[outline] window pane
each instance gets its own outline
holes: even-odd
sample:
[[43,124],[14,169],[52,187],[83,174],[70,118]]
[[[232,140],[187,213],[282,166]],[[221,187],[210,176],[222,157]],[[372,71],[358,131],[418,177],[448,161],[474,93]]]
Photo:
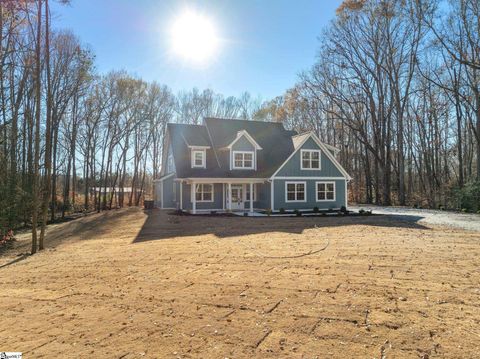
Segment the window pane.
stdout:
[[212,193],[210,192],[204,192],[203,195],[203,200],[206,201],[211,201],[212,199]]
[[204,184],[203,187],[203,191],[206,192],[210,192],[211,194],[212,190],[212,185],[210,184]]
[[318,192],[318,200],[325,200],[325,192]]
[[319,161],[317,160],[312,160],[311,163],[311,168],[318,168],[316,169],[320,168],[319,163]]
[[303,151],[302,154],[302,159],[307,160],[311,159],[310,158],[310,152],[307,151]]
[[302,167],[305,168],[310,168],[310,161],[308,160],[303,160],[302,163]]
[[244,155],[244,159],[247,160],[251,161],[253,158],[252,154],[250,153],[245,153]]
[[201,201],[202,199],[202,193],[200,192],[196,192],[196,197],[195,197],[197,201]]
[[333,183],[329,183],[328,185],[327,183],[327,190],[331,192],[335,191],[334,190],[334,185]]
[[297,192],[297,200],[302,201],[306,198],[305,197],[304,192]]
[[240,160],[235,160],[235,167],[243,167],[243,162]]
[[287,198],[290,202],[291,201],[295,200],[295,193],[293,192],[288,192],[287,194]]
[[327,192],[327,199],[329,200],[333,200],[334,198],[334,193],[332,192]]
[[299,191],[303,192],[304,190],[304,184],[302,183],[298,184],[297,185],[297,191]]
[[242,161],[240,160],[243,160],[243,155],[240,153],[236,153],[235,155],[235,159],[236,161],[238,160]]
[[290,192],[294,192],[295,190],[295,184],[287,184],[287,191]]
[[245,160],[244,163],[244,167],[252,167],[252,161],[250,160]]
[[319,158],[319,152],[313,152],[311,153],[312,159],[313,160],[318,160]]
[[325,191],[325,184],[323,183],[318,183],[317,187],[318,186],[317,190],[320,191]]

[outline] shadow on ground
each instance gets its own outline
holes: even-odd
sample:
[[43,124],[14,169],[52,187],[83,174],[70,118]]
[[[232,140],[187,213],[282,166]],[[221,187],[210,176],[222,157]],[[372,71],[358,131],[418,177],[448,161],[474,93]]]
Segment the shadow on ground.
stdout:
[[332,227],[354,225],[367,225],[381,227],[389,227],[419,229],[425,230],[429,228],[417,223],[423,217],[417,216],[376,215],[372,216],[342,216],[290,217],[252,217],[230,216],[177,216],[170,211],[154,209],[145,211],[147,218],[139,233],[134,240],[133,243],[182,237],[198,236],[212,234],[220,238],[250,235],[262,233],[277,232],[300,234],[306,229],[324,227]]
[[[47,233],[45,239],[45,244],[46,250],[50,250],[65,242],[80,240],[89,240],[98,236],[107,235],[111,232],[113,221],[119,221],[130,220],[127,218],[139,210],[136,208],[129,208],[120,211],[115,210],[91,214],[68,221],[53,224],[47,227]],[[31,232],[26,232],[21,240],[15,242],[12,248],[7,249],[0,254],[0,257],[7,257],[14,258],[4,263],[0,264],[0,269],[21,261],[29,257],[31,249]]]

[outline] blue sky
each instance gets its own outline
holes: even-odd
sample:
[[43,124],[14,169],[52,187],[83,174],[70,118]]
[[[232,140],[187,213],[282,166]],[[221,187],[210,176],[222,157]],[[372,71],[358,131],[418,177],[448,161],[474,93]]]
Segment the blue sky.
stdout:
[[[62,6],[52,2],[54,27],[70,29],[80,38],[81,42],[90,47],[96,56],[95,64],[100,73],[123,69],[146,80],[168,85],[175,92],[196,87],[200,89],[210,88],[227,96],[240,94],[244,90],[265,100],[279,95],[296,83],[298,72],[309,68],[313,64],[318,47],[318,36],[334,17],[341,0],[229,0],[191,1],[157,0],[73,0],[70,6]],[[205,65],[199,66],[186,62],[171,54],[168,32],[174,18],[187,8],[202,13],[215,24],[221,44],[215,57]]]

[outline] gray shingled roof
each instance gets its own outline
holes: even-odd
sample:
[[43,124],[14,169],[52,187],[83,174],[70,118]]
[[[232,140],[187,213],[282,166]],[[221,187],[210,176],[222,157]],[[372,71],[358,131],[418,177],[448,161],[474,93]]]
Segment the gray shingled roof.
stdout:
[[[202,177],[219,178],[269,178],[294,150],[292,137],[296,132],[285,130],[281,123],[227,119],[206,118],[203,125],[168,124],[168,128],[176,167],[177,177],[182,178]],[[257,170],[230,170],[229,157],[229,152],[226,148],[236,137],[240,130],[246,130],[263,149],[257,152]],[[206,169],[191,168],[190,153],[188,146],[209,146],[213,147],[207,150]]]

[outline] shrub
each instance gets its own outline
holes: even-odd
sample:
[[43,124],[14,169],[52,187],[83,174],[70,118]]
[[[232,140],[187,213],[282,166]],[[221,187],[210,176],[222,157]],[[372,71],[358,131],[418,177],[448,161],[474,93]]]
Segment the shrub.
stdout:
[[366,212],[365,211],[362,207],[359,211],[359,214],[362,215]]
[[285,214],[285,209],[284,208],[280,208],[279,210],[280,214]]
[[269,207],[266,211],[267,216],[271,216],[272,212],[272,211]]
[[296,216],[300,216],[303,214],[297,209],[296,210],[295,208],[294,213]]
[[458,204],[458,208],[462,208],[462,212],[477,212],[480,208],[480,181],[473,181],[464,185],[464,187],[460,189],[454,191],[456,199]]
[[315,213],[318,213],[319,211],[319,209],[316,205],[313,209],[314,214]]
[[7,233],[2,236],[0,234],[0,250],[11,246],[14,241],[16,240],[14,235],[13,230],[10,229]]
[[341,206],[340,211],[345,214],[347,213],[347,210],[345,206]]

